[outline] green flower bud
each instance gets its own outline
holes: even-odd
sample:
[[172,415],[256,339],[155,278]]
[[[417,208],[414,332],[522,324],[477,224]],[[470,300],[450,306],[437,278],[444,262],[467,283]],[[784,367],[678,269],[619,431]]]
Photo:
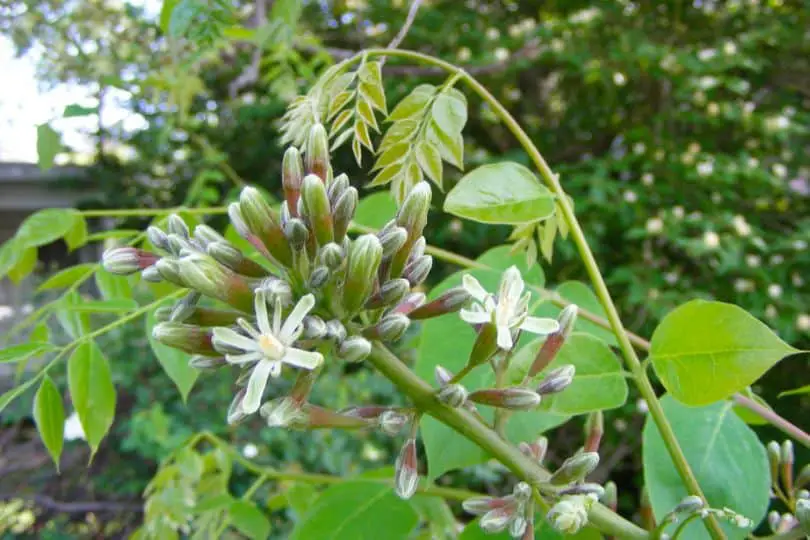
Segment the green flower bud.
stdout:
[[796,507],[795,516],[804,534],[810,536],[810,500],[806,499],[799,499],[796,503]]
[[600,498],[600,502],[615,512],[618,504],[617,489],[616,483],[612,481],[608,481],[604,487],[604,493]]
[[529,376],[534,376],[540,372],[551,363],[570,334],[573,330],[577,318],[578,306],[571,304],[562,310],[557,320],[560,326],[559,330],[549,335],[538,352],[533,363],[529,371]]
[[204,224],[196,226],[194,230],[194,238],[201,246],[206,247],[210,244],[216,242],[223,242],[227,243],[227,239],[218,232],[209,226]]
[[340,321],[336,320],[331,320],[327,322],[326,321],[327,333],[328,338],[334,341],[338,344],[340,344],[345,340],[347,335],[347,331],[344,325]]
[[414,438],[409,438],[405,443],[395,463],[395,478],[394,485],[396,494],[401,498],[406,500],[413,496],[417,489],[419,477],[417,467],[417,463],[416,444]]
[[184,239],[188,239],[190,235],[189,229],[185,222],[179,215],[175,214],[170,214],[167,221],[168,222],[167,227],[169,234],[174,234]]
[[164,280],[156,265],[147,268],[142,271],[141,277],[144,281],[152,283],[160,283]]
[[322,264],[331,270],[335,270],[339,268],[343,262],[344,258],[344,253],[341,247],[335,243],[330,243],[321,247],[318,253],[318,259]]
[[152,335],[154,339],[166,345],[183,351],[189,353],[210,356],[220,356],[220,353],[215,350],[212,344],[212,336],[211,332],[197,326],[170,322],[156,324],[153,330]]
[[345,281],[343,289],[343,307],[347,314],[354,314],[365,304],[373,288],[376,274],[382,258],[382,247],[375,235],[367,234],[356,239],[351,243],[347,265]]
[[326,324],[319,316],[310,315],[305,318],[303,322],[303,328],[302,337],[305,339],[321,339],[326,337],[327,331]]
[[195,291],[191,291],[173,306],[169,320],[176,323],[183,323],[195,312],[198,302],[201,297],[200,293]]
[[769,512],[767,519],[770,528],[773,533],[778,533],[781,527],[782,517],[779,512],[774,510],[774,511]]
[[188,240],[179,235],[171,233],[167,235],[167,241],[169,248],[169,252],[176,256],[180,256],[185,252],[193,252],[194,250]]
[[806,464],[801,470],[795,480],[796,488],[799,489],[803,488],[806,485],[810,485],[810,464]]
[[592,452],[584,452],[575,455],[567,459],[554,473],[549,480],[552,485],[564,485],[580,481],[593,471],[599,463],[599,457],[598,453]]
[[186,286],[186,281],[181,274],[181,268],[177,259],[163,258],[158,261],[153,268],[163,280],[182,286]]
[[469,400],[475,403],[512,410],[531,410],[537,407],[541,401],[541,396],[532,390],[520,387],[509,387],[505,388],[498,388],[478,390],[472,392],[469,396]]
[[410,285],[406,279],[394,279],[383,284],[377,292],[370,297],[365,306],[368,309],[375,309],[397,303],[410,291]]
[[779,444],[775,441],[770,441],[766,447],[768,456],[772,481],[775,484],[779,482],[779,470],[781,462],[781,449]]
[[308,219],[314,233],[316,239],[319,245],[325,245],[333,241],[334,237],[334,231],[330,205],[324,184],[322,180],[316,176],[310,174],[305,177],[302,188],[301,195],[304,213]]
[[149,241],[153,246],[159,249],[166,251],[169,249],[167,236],[165,232],[159,228],[155,226],[149,226],[146,231],[146,234]]
[[560,392],[566,389],[573,381],[575,375],[576,369],[574,365],[567,364],[549,372],[539,385],[536,390],[541,395],[546,395]]
[[336,205],[338,200],[350,186],[350,182],[348,176],[344,173],[334,178],[329,184],[327,190],[331,206],[334,208]]
[[390,436],[394,436],[401,432],[404,427],[411,421],[411,416],[405,413],[395,410],[385,410],[379,414],[378,424],[381,430],[386,434]]
[[412,292],[403,299],[400,302],[392,311],[394,313],[400,313],[406,315],[423,304],[426,297],[424,293],[418,292]]
[[328,281],[330,277],[329,269],[324,266],[321,266],[314,269],[310,275],[307,283],[309,288],[313,290],[319,289],[325,285]]
[[319,124],[315,124],[311,129],[308,137],[305,154],[305,161],[307,173],[316,175],[325,183],[327,180],[330,163],[328,135],[323,125]]
[[421,320],[459,311],[470,298],[469,292],[463,287],[459,286],[447,291],[431,302],[421,306],[409,313],[409,317],[414,320]]
[[405,243],[407,240],[407,231],[402,227],[395,226],[386,231],[378,233],[378,237],[383,247],[383,257],[385,258],[393,256]]
[[333,208],[334,236],[336,242],[342,242],[345,237],[351,222],[355,215],[356,209],[358,202],[358,191],[353,187],[349,187],[343,193],[336,202]]
[[419,237],[413,244],[408,255],[406,262],[406,266],[416,260],[424,256],[426,247],[427,246],[426,241],[424,237]]
[[432,192],[428,182],[422,181],[415,186],[408,195],[402,205],[396,217],[397,224],[407,230],[409,238],[414,241],[421,236],[424,228],[426,224],[431,200]]
[[[277,219],[271,207],[259,191],[251,187],[246,187],[241,191],[239,206],[243,220],[252,236],[259,240],[264,247],[263,252],[267,253],[280,264],[289,267],[292,263],[292,253],[289,245],[281,229]],[[250,237],[245,238],[250,241]]]
[[428,276],[432,267],[433,260],[431,256],[422,256],[406,266],[402,273],[402,277],[408,280],[413,288],[421,284]]
[[246,388],[240,388],[235,395],[229,406],[226,417],[228,425],[234,425],[240,422],[249,415],[243,411],[241,405],[243,399],[246,392]]
[[296,148],[291,145],[286,151],[283,157],[282,168],[282,183],[288,210],[293,217],[297,217],[297,206],[304,175],[300,154]]
[[208,256],[200,255],[194,255],[176,260],[178,271],[183,281],[188,287],[196,290],[207,296],[213,297],[229,304],[236,308],[249,313],[253,313],[253,292],[248,283],[244,278],[227,269]]
[[[509,533],[512,538],[522,538],[527,529],[529,524],[529,522],[523,515],[517,514],[513,518],[509,525]],[[529,538],[534,538],[534,534]]]
[[410,321],[406,315],[396,313],[384,316],[374,327],[369,328],[364,331],[364,335],[371,339],[376,339],[387,342],[392,342],[401,338],[409,327]]
[[298,218],[291,218],[285,226],[284,233],[292,249],[297,252],[303,250],[306,246],[309,235],[309,231],[304,221]]
[[224,357],[214,357],[195,355],[190,358],[189,363],[190,367],[202,370],[209,370],[218,368],[228,364]]
[[371,353],[371,343],[365,338],[358,336],[353,336],[343,340],[338,349],[338,356],[347,362],[353,363],[362,361]]
[[156,254],[140,249],[132,247],[122,247],[120,248],[115,248],[105,251],[102,257],[102,265],[107,272],[118,275],[128,275],[137,272],[153,265],[157,262],[159,258]]
[[436,392],[436,397],[438,401],[450,407],[457,408],[465,404],[468,398],[469,394],[465,387],[459,384],[447,384]]
[[243,253],[228,242],[212,242],[207,245],[206,252],[215,260],[234,271],[245,276],[252,277],[262,277],[268,274],[267,270],[249,258],[245,257]]

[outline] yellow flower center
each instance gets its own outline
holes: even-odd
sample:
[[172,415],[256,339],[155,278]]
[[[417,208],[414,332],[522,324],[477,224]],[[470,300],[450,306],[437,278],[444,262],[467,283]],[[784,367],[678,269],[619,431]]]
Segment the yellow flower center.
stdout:
[[285,348],[283,344],[272,334],[262,334],[259,338],[258,342],[262,352],[268,359],[275,360],[279,359],[283,356]]

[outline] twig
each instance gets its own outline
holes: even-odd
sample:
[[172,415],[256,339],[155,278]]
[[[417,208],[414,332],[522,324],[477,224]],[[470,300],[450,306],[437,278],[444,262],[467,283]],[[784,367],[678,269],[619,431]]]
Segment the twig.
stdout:
[[0,493],[0,500],[12,500],[16,499],[31,502],[47,510],[64,513],[112,512],[130,512],[143,513],[143,508],[141,504],[118,502],[95,501],[79,502],[66,502],[58,501],[46,495],[37,494],[33,495],[21,495],[13,493]]
[[413,0],[411,4],[405,21],[399,32],[396,35],[389,44],[387,48],[392,49],[397,49],[407,34],[414,21],[417,12],[423,0]]
[[810,436],[801,429],[788,421],[773,411],[761,405],[755,401],[741,394],[735,394],[732,398],[735,403],[751,411],[775,427],[779,429],[802,444],[806,447],[810,448]]
[[[259,80],[262,54],[262,45],[256,44],[253,51],[250,64],[247,65],[242,73],[228,85],[228,93],[230,98],[235,100],[239,91],[244,88],[255,83]],[[266,0],[257,0],[254,21],[254,25],[257,30],[268,21],[266,15],[267,9]]]

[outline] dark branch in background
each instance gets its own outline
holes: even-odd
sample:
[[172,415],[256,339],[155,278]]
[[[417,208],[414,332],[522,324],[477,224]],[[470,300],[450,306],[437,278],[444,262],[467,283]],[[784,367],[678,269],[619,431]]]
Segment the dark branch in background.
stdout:
[[413,0],[405,21],[399,32],[396,35],[389,44],[387,48],[391,49],[395,49],[399,47],[413,23],[417,12],[421,4],[422,0]]
[[[235,98],[240,90],[248,86],[255,84],[259,79],[262,54],[262,47],[257,44],[254,47],[250,64],[247,65],[242,73],[228,85],[228,92],[231,99]],[[257,0],[253,23],[255,29],[258,29],[267,23],[267,16],[268,0]]]
[[23,496],[16,494],[6,494],[0,493],[0,500],[21,500],[30,502],[46,510],[64,513],[112,512],[134,512],[141,513],[143,509],[141,504],[118,502],[92,501],[84,502],[65,502],[57,501],[48,496],[36,494]]

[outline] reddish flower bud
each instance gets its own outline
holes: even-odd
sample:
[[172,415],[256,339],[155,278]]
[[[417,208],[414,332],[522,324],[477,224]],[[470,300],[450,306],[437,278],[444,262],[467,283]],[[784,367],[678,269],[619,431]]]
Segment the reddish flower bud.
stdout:
[[315,124],[311,129],[307,141],[305,156],[305,161],[307,173],[318,176],[324,184],[327,180],[329,167],[330,167],[329,145],[327,133],[323,125],[319,124]]
[[159,259],[158,255],[148,251],[132,247],[123,247],[106,250],[102,257],[102,265],[106,271],[119,275],[127,275],[137,272],[155,264]]
[[576,372],[575,365],[567,364],[549,372],[539,385],[536,390],[540,395],[546,395],[560,392],[566,389],[573,381]]
[[382,412],[379,416],[378,423],[381,430],[386,434],[390,436],[394,436],[401,432],[404,427],[411,422],[412,418],[411,415],[403,412],[391,409]]
[[365,306],[368,309],[375,309],[390,305],[400,301],[410,290],[410,285],[408,281],[404,279],[398,278],[389,281],[383,284],[377,292],[370,297]]
[[414,320],[421,320],[459,311],[470,298],[469,292],[463,287],[456,287],[447,291],[434,300],[421,306],[410,313],[409,317]]
[[234,271],[242,275],[249,277],[263,277],[267,275],[268,271],[260,265],[248,258],[238,249],[228,242],[210,242],[206,248],[206,252],[217,261]]
[[239,206],[243,220],[251,234],[257,238],[264,246],[266,252],[276,261],[282,265],[289,267],[292,262],[292,251],[282,231],[276,215],[266,200],[259,191],[251,187],[246,187],[241,191]]
[[470,393],[469,400],[476,403],[512,410],[530,410],[535,408],[541,403],[541,396],[532,390],[520,387],[508,387],[506,388],[499,388],[479,390]]
[[286,150],[283,157],[282,166],[282,183],[288,210],[293,217],[297,217],[297,206],[304,175],[300,155],[297,149],[293,145]]
[[545,456],[548,446],[548,439],[545,437],[541,437],[533,443],[520,442],[519,448],[523,454],[534,459],[536,462],[541,463]]
[[306,426],[312,429],[329,428],[352,429],[358,429],[367,428],[373,425],[373,422],[356,416],[343,414],[313,405],[307,405],[304,409],[308,416],[306,422]]
[[417,491],[419,477],[417,467],[416,441],[410,437],[403,446],[395,464],[395,480],[394,484],[397,495],[403,499],[409,499]]
[[407,315],[412,311],[422,305],[426,297],[424,293],[418,292],[413,292],[404,297],[397,306],[392,311],[392,313],[399,313]]
[[193,354],[197,354],[216,357],[221,355],[215,350],[212,344],[212,336],[211,331],[192,325],[169,322],[163,322],[154,326],[152,333],[154,339],[168,346]]
[[334,234],[335,242],[342,243],[345,237],[351,222],[355,215],[359,197],[356,188],[349,186],[335,202],[332,213],[332,217],[334,224]]
[[401,338],[410,325],[410,321],[407,316],[399,313],[395,313],[384,316],[374,327],[368,328],[364,331],[364,335],[370,339],[376,339],[387,342],[392,342]]
[[571,304],[562,310],[557,320],[560,326],[559,330],[549,335],[538,352],[529,370],[529,376],[534,376],[540,372],[551,363],[570,334],[573,330],[576,321],[578,309],[576,305]]
[[406,266],[402,273],[402,277],[408,280],[413,288],[421,284],[428,276],[432,267],[433,260],[431,256],[422,256]]

